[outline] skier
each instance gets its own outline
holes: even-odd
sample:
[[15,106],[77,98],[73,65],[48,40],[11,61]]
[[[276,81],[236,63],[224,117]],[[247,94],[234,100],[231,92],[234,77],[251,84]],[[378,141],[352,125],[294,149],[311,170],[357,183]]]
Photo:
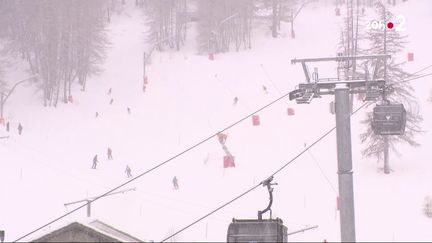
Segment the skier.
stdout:
[[175,175],[172,181],[174,186],[175,191],[176,190],[178,190],[179,189],[178,180]]
[[99,115],[98,111],[97,113],[96,111],[95,117],[97,118]]
[[125,172],[126,173],[128,178],[132,177],[131,170],[129,166],[127,164]]
[[109,88],[108,93],[106,94],[111,95],[112,89],[113,88]]
[[96,169],[98,161],[97,156],[97,154],[96,154],[93,159],[93,162],[92,169]]
[[222,133],[218,132],[217,136],[219,141],[222,145],[225,144],[227,137],[228,136]]
[[236,105],[238,102],[238,97],[235,97],[234,100],[233,105]]
[[267,94],[268,94],[267,87],[263,85],[262,88],[264,93]]
[[108,146],[107,153],[108,160],[112,160],[113,158],[112,153],[112,149],[109,147]]
[[110,105],[112,105],[114,100],[112,99],[114,98],[111,98],[110,103]]
[[22,134],[23,126],[22,127],[21,123],[19,123],[18,128],[19,135],[21,135]]
[[143,91],[145,94],[146,89],[146,85],[144,83],[143,87]]
[[203,162],[205,163],[203,164],[207,164],[209,160],[209,154],[207,154],[206,159],[205,157]]
[[10,129],[10,125],[8,121],[6,124],[6,130],[8,133]]
[[131,110],[128,106],[127,109],[128,114],[131,114]]

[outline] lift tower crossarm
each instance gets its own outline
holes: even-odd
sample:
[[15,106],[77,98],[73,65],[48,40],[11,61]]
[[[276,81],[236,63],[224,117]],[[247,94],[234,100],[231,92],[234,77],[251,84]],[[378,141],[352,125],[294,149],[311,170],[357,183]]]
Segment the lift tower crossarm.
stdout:
[[[385,74],[386,60],[392,56],[384,54],[357,56],[343,56],[339,53],[337,57],[310,58],[302,59],[292,59],[291,64],[301,63],[306,77],[306,83],[300,83],[289,95],[290,100],[296,99],[297,104],[309,104],[314,97],[318,98],[322,95],[335,95],[336,133],[337,151],[338,173],[340,208],[340,216],[341,242],[355,242],[355,222],[352,165],[350,108],[350,94],[357,93],[366,93],[364,100],[376,100],[382,93],[386,84],[386,76],[382,77],[377,77],[379,67],[383,64]],[[365,72],[364,77],[360,78],[354,75],[350,76],[346,75],[343,80],[339,76],[336,78],[330,78],[318,79],[318,69],[314,69],[313,78],[314,82],[310,83],[310,77],[307,66],[308,62],[336,61],[339,65],[343,62],[361,60],[372,60],[376,61],[372,80],[370,81],[367,63],[365,65]],[[351,65],[342,67],[347,70],[353,66]],[[269,191],[271,197],[271,191]]]
[[291,60],[291,64],[295,64],[301,62],[301,63],[310,62],[332,61],[336,61],[355,60],[368,59],[372,59],[376,58],[377,59],[381,59],[385,58],[390,59],[391,57],[391,55],[379,54],[377,55],[373,55],[353,56],[341,56],[333,57],[317,58],[313,58],[299,59],[295,58]]
[[[91,215],[91,201],[95,199],[100,197],[90,197],[88,198],[72,202],[66,203],[64,205],[65,207],[70,205],[82,202],[87,202],[87,217],[90,217]],[[129,188],[131,189],[127,189],[115,192],[110,193],[104,196],[105,197],[113,195],[122,193],[123,194],[126,192],[130,191],[134,191],[137,189],[135,188]]]

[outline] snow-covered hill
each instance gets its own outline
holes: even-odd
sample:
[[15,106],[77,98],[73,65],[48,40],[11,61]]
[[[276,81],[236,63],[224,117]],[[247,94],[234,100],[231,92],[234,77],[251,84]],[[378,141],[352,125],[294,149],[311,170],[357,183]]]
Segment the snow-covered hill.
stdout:
[[[6,241],[12,241],[79,205],[65,207],[64,203],[99,195],[128,180],[124,171],[127,164],[135,176],[164,161],[272,101],[304,81],[301,66],[289,63],[292,58],[335,56],[341,19],[335,16],[333,7],[308,5],[296,19],[296,40],[283,33],[279,39],[266,38],[267,28],[258,33],[252,50],[216,55],[214,61],[195,54],[193,44],[180,52],[155,53],[147,70],[149,81],[146,92],[142,91],[142,52],[148,48],[145,44],[145,27],[141,12],[130,4],[122,13],[114,17],[108,31],[111,43],[103,74],[89,80],[86,92],[75,91],[74,103],[52,108],[42,108],[32,86],[21,86],[7,103],[6,118],[11,124],[10,139],[0,139],[0,228],[6,231]],[[135,191],[100,199],[92,205],[92,216],[142,239],[158,241],[250,188],[273,172],[334,126],[336,119],[327,111],[332,97],[313,100],[310,105],[298,105],[285,99],[259,113],[261,126],[253,126],[250,118],[228,130],[227,146],[236,158],[236,168],[223,169],[224,153],[216,137],[127,185],[124,189],[137,187]],[[432,194],[431,136],[428,132],[418,138],[423,147],[416,149],[404,145],[400,147],[401,157],[391,156],[392,174],[383,175],[374,161],[361,158],[359,136],[363,128],[360,122],[364,117],[363,110],[352,117],[352,133],[357,241],[430,241],[432,237],[432,220],[421,213],[424,197]],[[282,218],[290,232],[311,225],[319,225],[318,229],[291,236],[292,241],[339,241],[339,216],[336,210],[337,183],[336,140],[333,133],[275,176],[275,181],[279,183],[274,190],[273,216]],[[232,218],[256,218],[257,212],[267,206],[268,197],[266,188],[260,188],[180,234],[179,241],[225,241],[227,228]],[[429,44],[431,37],[424,25],[431,22],[432,3],[425,1],[406,1],[392,10],[406,17],[407,32],[410,36],[409,51],[415,52],[415,61],[407,64],[408,71],[415,71],[431,64],[428,59],[432,54]],[[432,87],[426,78],[413,81],[424,118],[423,129],[430,130],[432,104],[426,100]],[[84,218],[86,213],[84,208],[49,227],[54,228],[67,222]],[[335,74],[333,65],[320,68],[324,76]],[[96,170],[91,170],[92,158],[97,153],[100,161]],[[114,160],[106,160],[106,147],[112,147]],[[180,190],[174,190],[171,181],[175,175],[179,180]],[[24,124],[23,135],[19,136],[16,129],[18,123]],[[48,227],[25,239],[31,239],[51,229]],[[295,116],[287,116],[287,107],[295,108]],[[194,39],[194,26],[190,25],[189,38]],[[237,105],[232,105],[234,97],[240,98]],[[268,95],[262,91],[263,84],[268,88]],[[0,126],[0,134],[6,134],[5,128]],[[23,73],[15,72],[17,78],[23,77]],[[111,87],[112,95],[106,94]]]

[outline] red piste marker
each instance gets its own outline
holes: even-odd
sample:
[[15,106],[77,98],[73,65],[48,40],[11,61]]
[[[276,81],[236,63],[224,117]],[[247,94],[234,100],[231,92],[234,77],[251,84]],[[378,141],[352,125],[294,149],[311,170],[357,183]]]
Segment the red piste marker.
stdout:
[[391,22],[390,21],[387,25],[388,29],[392,29],[394,26],[395,25]]

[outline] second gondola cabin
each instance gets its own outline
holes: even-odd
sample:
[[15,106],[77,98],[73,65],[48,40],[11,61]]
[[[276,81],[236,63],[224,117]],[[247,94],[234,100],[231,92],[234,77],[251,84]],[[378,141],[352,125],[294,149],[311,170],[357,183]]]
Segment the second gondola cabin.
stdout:
[[404,134],[406,122],[406,110],[402,104],[391,104],[387,103],[389,104],[376,105],[373,110],[372,130],[373,130],[375,134],[380,135],[400,135]]
[[283,221],[279,218],[274,219],[233,219],[232,223],[229,225],[227,237],[227,242],[287,242],[287,227],[283,225]]

